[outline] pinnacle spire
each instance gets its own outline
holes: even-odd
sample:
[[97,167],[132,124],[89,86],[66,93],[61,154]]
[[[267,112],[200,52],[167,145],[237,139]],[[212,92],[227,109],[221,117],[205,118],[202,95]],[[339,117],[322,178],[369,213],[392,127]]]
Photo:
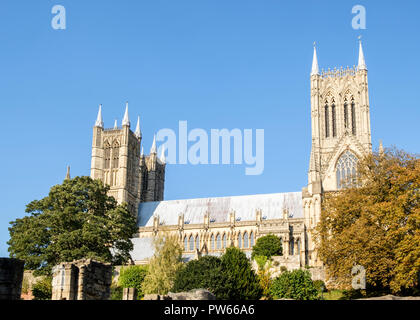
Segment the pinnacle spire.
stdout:
[[363,51],[361,37],[359,37],[359,53],[358,66],[358,70],[367,70],[367,68]]
[[130,126],[130,124],[128,112],[128,102],[126,102],[126,107],[124,117],[122,123],[123,126]]
[[114,129],[117,129],[118,128],[117,119],[115,119],[114,124]]
[[144,157],[144,149],[142,145],[141,152],[141,157]]
[[152,153],[156,154],[157,153],[156,148],[156,135],[155,133],[152,146],[150,151],[151,155]]
[[99,109],[96,122],[95,123],[95,127],[98,127],[103,128],[104,122],[103,124],[102,114],[102,110],[101,112],[102,106],[102,104],[100,104],[99,107]]
[[319,69],[317,55],[316,47],[316,43],[314,41],[314,48],[313,59],[311,72],[311,76],[314,75],[319,75]]
[[138,115],[137,123],[136,127],[135,134],[138,138],[141,138],[140,122],[140,118]]
[[165,150],[165,145],[163,145],[162,148],[161,157],[160,155],[160,160],[162,163],[166,163]]
[[67,171],[65,179],[67,180],[71,179],[70,174],[70,166],[67,166]]
[[382,140],[380,140],[379,145],[379,154],[382,156],[384,153],[384,149],[383,145]]

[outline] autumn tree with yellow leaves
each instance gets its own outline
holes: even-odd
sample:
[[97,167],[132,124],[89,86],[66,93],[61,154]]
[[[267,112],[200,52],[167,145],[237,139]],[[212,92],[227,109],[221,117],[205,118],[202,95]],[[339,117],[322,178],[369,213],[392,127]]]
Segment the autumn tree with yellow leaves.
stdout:
[[328,277],[341,287],[347,289],[351,287],[351,270],[354,265],[362,265],[366,270],[366,285],[373,290],[380,290],[389,291],[395,294],[411,293],[419,289],[420,260],[420,157],[395,149],[388,149],[379,153],[374,153],[359,161],[357,179],[347,188],[335,193],[326,194],[323,200],[323,208],[320,222],[315,230],[315,237],[318,244],[318,253],[326,268]]

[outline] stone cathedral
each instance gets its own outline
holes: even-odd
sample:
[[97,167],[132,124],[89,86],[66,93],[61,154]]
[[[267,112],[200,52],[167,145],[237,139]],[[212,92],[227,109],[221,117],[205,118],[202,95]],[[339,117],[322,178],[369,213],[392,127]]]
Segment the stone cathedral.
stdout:
[[138,117],[135,132],[131,131],[127,104],[121,128],[115,123],[114,128],[104,129],[101,105],[93,131],[91,167],[91,177],[111,186],[110,193],[119,203],[127,202],[131,212],[137,216],[138,232],[133,238],[134,248],[131,254],[135,264],[145,263],[153,256],[152,239],[158,232],[165,231],[177,236],[184,250],[184,259],[188,260],[204,254],[221,255],[228,246],[237,246],[249,256],[256,241],[260,237],[271,233],[281,237],[283,244],[283,255],[279,263],[292,270],[307,265],[322,269],[322,263],[318,258],[312,232],[320,219],[322,198],[325,193],[336,191],[344,187],[349,178],[355,175],[358,159],[372,151],[367,70],[361,42],[359,43],[358,65],[351,68],[337,68],[319,71],[316,48],[314,47],[312,69],[310,74],[312,147],[309,159],[308,184],[300,192],[296,192],[164,201],[165,161],[164,149],[158,158],[155,138],[149,155],[144,155],[141,145],[142,136]]

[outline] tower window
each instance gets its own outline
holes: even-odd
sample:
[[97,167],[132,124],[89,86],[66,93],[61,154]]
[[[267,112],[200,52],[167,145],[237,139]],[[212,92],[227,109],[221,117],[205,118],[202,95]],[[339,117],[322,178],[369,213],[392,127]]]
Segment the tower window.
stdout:
[[105,156],[104,158],[105,162],[105,166],[104,164],[105,169],[109,169],[110,168],[111,152],[111,145],[110,147],[109,143],[105,143]]
[[352,122],[352,134],[355,135],[356,133],[356,120],[355,115],[356,117],[355,112],[355,105],[354,101],[352,101],[351,106]]
[[329,114],[328,105],[325,105],[325,134],[328,139],[329,136]]
[[348,128],[348,105],[346,101],[344,104],[344,127],[347,128]]
[[337,163],[336,169],[337,189],[341,189],[346,187],[350,185],[355,181],[357,172],[357,167],[358,159],[353,153],[349,151],[345,151],[339,159]]
[[118,142],[115,141],[113,144],[112,157],[112,168],[118,168],[119,154],[119,146]]
[[336,137],[336,110],[335,105],[334,103],[331,107],[332,119],[332,133],[333,137]]

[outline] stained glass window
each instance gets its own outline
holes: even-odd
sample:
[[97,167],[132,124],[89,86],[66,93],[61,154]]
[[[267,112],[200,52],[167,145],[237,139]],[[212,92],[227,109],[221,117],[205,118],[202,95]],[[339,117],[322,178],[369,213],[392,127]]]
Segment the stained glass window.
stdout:
[[221,237],[219,233],[216,238],[216,247],[217,249],[221,249]]
[[244,248],[248,248],[249,247],[249,243],[248,234],[246,231],[244,234]]
[[239,233],[238,236],[238,247],[241,248],[242,248],[242,240],[241,233]]
[[358,159],[353,153],[347,150],[342,154],[337,163],[336,172],[337,186],[337,190],[347,186],[352,182],[353,182],[356,177]]

